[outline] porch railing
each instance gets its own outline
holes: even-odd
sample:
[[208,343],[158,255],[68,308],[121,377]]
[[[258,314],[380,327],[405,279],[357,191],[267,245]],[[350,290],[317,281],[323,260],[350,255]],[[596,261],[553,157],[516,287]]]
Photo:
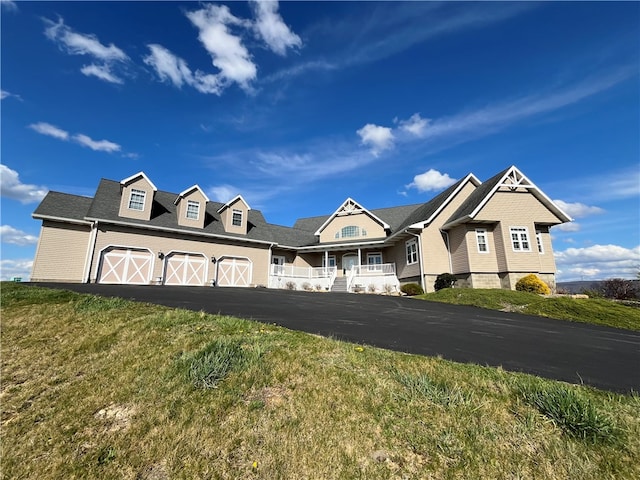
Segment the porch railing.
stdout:
[[396,289],[398,285],[396,274],[395,263],[392,264],[381,264],[359,265],[353,265],[347,274],[347,291],[351,292],[357,286],[367,288],[371,283],[378,284],[375,288],[380,287],[389,282]]
[[336,277],[336,267],[302,267],[290,265],[275,265],[271,264],[271,275],[293,278],[306,278],[311,279]]

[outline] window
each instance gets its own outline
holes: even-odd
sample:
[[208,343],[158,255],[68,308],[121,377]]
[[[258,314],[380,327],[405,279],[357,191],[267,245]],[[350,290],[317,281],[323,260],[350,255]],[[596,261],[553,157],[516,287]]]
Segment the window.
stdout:
[[130,209],[142,211],[144,208],[146,192],[141,190],[136,189],[132,189],[131,191],[128,208]]
[[235,226],[242,226],[242,212],[243,211],[234,209],[232,212],[232,225]]
[[[329,255],[328,258],[328,266],[331,267],[335,267],[336,265],[336,256],[334,255]],[[324,256],[322,258],[322,267],[326,267],[326,260]]]
[[542,237],[542,233],[540,230],[536,230],[536,238],[538,250],[539,253],[541,254],[545,253],[544,252]]
[[340,233],[340,237],[343,238],[349,238],[358,237],[360,234],[359,227],[355,226],[345,226],[347,227],[343,227]]
[[406,249],[407,265],[416,264],[418,261],[417,245],[417,241],[414,239],[406,242]]
[[194,220],[197,220],[199,217],[199,213],[200,203],[196,201],[188,200],[187,205],[186,214],[186,218]]
[[487,233],[486,229],[476,229],[475,231],[476,235],[478,252],[481,253],[488,253]]
[[368,270],[371,271],[375,271],[382,270],[382,254],[380,253],[369,253],[367,254],[367,258]]
[[530,246],[529,242],[528,231],[526,227],[511,227],[510,229],[512,245],[513,251],[518,252],[526,252],[530,251]]

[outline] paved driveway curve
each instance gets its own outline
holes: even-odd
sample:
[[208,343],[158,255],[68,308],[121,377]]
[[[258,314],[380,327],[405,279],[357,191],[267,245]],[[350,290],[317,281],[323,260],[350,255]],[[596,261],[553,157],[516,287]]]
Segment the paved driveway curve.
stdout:
[[103,285],[93,284],[39,284],[78,292],[120,297],[185,309],[232,315],[268,323],[274,323],[288,328],[409,353],[442,357],[453,361],[502,367],[506,370],[524,372],[573,383],[582,383],[608,390],[621,392],[640,391],[640,333],[625,330],[470,307],[450,305],[407,298],[367,295],[296,292],[266,289]]

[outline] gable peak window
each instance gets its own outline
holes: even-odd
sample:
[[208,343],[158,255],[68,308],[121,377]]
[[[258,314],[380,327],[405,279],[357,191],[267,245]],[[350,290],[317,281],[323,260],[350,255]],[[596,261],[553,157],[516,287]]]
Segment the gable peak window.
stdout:
[[128,208],[134,210],[143,211],[145,203],[146,195],[146,191],[137,189],[132,189],[130,195],[129,201]]
[[234,226],[238,226],[238,227],[242,226],[242,219],[243,213],[241,210],[233,209],[232,214],[232,225]]
[[200,202],[195,201],[191,200],[187,200],[186,218],[194,220],[198,220],[199,216]]
[[514,252],[530,252],[530,247],[528,231],[527,227],[510,227],[511,240],[512,244],[512,248]]

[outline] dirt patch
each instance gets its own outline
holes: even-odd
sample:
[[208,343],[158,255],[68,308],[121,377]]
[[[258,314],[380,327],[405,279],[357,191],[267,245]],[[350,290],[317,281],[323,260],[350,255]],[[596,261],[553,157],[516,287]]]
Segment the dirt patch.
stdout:
[[142,471],[140,471],[136,477],[136,480],[167,480],[170,478],[166,467],[165,462],[162,462],[145,467]]
[[247,398],[247,402],[257,401],[261,402],[267,407],[275,407],[283,404],[288,400],[290,393],[287,388],[280,386],[274,387],[265,387],[251,394]]
[[134,406],[112,404],[102,409],[101,409],[94,414],[95,418],[104,422],[106,427],[109,432],[114,432],[128,429],[130,427],[132,419],[138,411]]

